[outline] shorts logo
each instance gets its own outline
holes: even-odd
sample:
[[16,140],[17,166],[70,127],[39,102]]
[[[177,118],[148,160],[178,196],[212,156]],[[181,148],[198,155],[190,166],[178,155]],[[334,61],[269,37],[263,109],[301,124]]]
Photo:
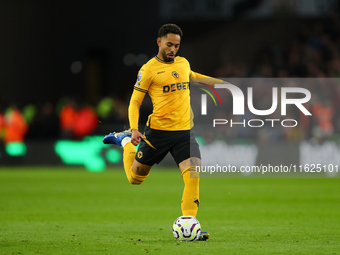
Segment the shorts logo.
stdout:
[[137,82],[140,82],[142,78],[142,73],[140,71],[137,77]]
[[178,77],[179,79],[179,74],[175,71],[173,71],[172,74],[173,77],[177,79]]
[[140,150],[137,155],[138,158],[142,158],[143,154]]

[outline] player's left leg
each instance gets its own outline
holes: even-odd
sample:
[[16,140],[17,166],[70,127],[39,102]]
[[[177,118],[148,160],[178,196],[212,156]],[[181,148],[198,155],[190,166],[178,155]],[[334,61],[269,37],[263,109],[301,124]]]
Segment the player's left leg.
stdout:
[[[182,202],[181,206],[183,215],[190,215],[196,217],[198,209],[199,203],[199,171],[196,169],[200,169],[201,165],[200,154],[199,146],[197,140],[193,131],[190,132],[190,137],[188,137],[188,134],[184,134],[183,138],[183,142],[179,143],[179,146],[172,151],[174,158],[177,163],[182,175],[185,185],[182,198]],[[198,240],[205,241],[209,239],[210,235],[208,232],[201,232]]]
[[199,145],[196,138],[195,133],[191,129],[186,131],[178,131],[174,138],[176,143],[171,149],[170,151],[182,174],[183,179],[184,183],[184,189],[183,193],[181,206],[183,215],[190,215],[196,217],[199,204],[199,172],[196,171],[196,167],[200,167],[201,165]]
[[198,157],[193,157],[187,159],[183,161],[178,165],[183,177],[184,184],[185,184],[182,198],[182,202],[181,206],[183,215],[190,215],[196,217],[198,209],[199,203],[199,172],[196,171],[196,166],[201,166],[201,161]]
[[[183,178],[185,185],[183,193],[182,202],[181,206],[183,215],[190,215],[196,217],[199,204],[199,173],[196,169],[196,166],[201,166],[201,159],[193,157],[183,161],[179,164],[179,168],[182,173]],[[210,234],[207,232],[201,232],[198,241],[206,241],[210,238]]]

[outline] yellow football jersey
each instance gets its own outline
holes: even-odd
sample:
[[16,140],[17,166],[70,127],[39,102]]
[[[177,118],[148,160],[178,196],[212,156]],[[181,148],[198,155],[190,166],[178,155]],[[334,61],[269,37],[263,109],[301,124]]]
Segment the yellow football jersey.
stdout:
[[185,58],[177,56],[174,61],[168,62],[164,62],[156,56],[143,65],[138,74],[137,81],[134,87],[134,91],[131,98],[129,108],[129,114],[130,128],[138,130],[139,108],[144,98],[145,93],[149,93],[151,99],[153,104],[153,112],[148,118],[147,125],[153,129],[171,131],[190,130],[193,125],[192,120],[193,116],[190,104],[190,91],[189,84],[190,78],[211,78],[191,71],[189,62]]

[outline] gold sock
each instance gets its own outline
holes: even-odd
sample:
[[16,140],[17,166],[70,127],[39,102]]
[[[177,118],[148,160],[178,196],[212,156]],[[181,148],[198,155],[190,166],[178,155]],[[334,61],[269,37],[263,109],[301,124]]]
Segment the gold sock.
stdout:
[[135,158],[136,150],[134,146],[131,142],[129,142],[125,144],[123,154],[123,160],[124,168],[127,178],[131,184],[140,184],[144,181],[147,176],[144,176],[138,175],[132,172],[132,166]]
[[131,175],[127,176],[130,183],[132,184],[136,184],[138,185],[142,183],[148,175],[144,176],[138,175],[134,173],[131,171],[130,170],[130,174]]
[[195,170],[194,166],[193,168],[188,167],[188,168],[184,170],[182,174],[185,186],[184,189],[182,198],[182,202],[181,206],[183,215],[190,215],[196,217],[199,204],[199,173],[195,171]]

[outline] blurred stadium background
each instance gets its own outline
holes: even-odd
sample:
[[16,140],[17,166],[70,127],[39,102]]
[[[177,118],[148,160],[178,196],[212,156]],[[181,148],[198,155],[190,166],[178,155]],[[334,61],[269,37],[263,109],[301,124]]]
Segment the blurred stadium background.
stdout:
[[[122,155],[120,150],[101,144],[100,139],[107,133],[122,129],[128,125],[127,108],[138,70],[146,61],[157,54],[156,40],[158,28],[165,23],[177,23],[182,29],[184,34],[179,54],[190,61],[192,70],[216,77],[227,78],[255,78],[262,77],[285,78],[340,78],[340,18],[339,13],[340,1],[336,0],[180,0],[153,0],[146,3],[132,0],[99,2],[89,1],[5,1],[0,2],[1,23],[0,52],[0,166],[53,165],[81,165],[92,171],[102,171],[108,166],[120,166]],[[339,164],[340,121],[339,117],[340,91],[339,86],[312,87],[312,94],[318,94],[308,106],[314,115],[307,122],[300,118],[297,111],[292,113],[302,122],[302,127],[297,128],[252,132],[248,129],[230,134],[227,144],[251,144],[260,149],[252,163],[267,162],[269,158],[273,164],[283,163],[281,155],[287,155],[295,164],[300,162],[301,144],[306,142],[314,146],[316,156],[323,162]],[[146,99],[141,110],[140,126],[143,127],[152,107],[150,100]],[[256,92],[254,100],[260,102],[265,95]],[[203,146],[219,137],[201,139]],[[174,166],[173,161],[167,159],[162,164]],[[268,157],[274,148],[280,154]]]

